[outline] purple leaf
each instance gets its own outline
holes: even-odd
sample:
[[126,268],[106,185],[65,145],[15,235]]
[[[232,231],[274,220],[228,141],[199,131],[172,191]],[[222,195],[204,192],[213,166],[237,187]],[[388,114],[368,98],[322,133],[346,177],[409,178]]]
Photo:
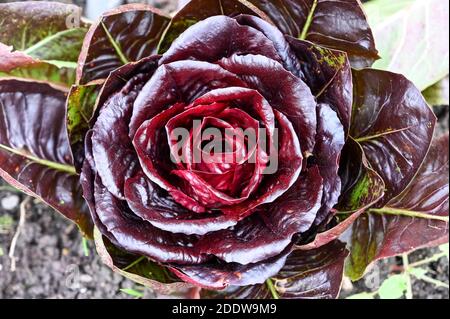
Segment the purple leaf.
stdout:
[[60,90],[45,83],[16,80],[0,80],[0,175],[13,186],[45,202],[68,218],[76,222],[84,233],[88,235],[92,234],[92,226],[86,204],[81,195],[81,189],[78,177],[73,166],[73,161],[69,146],[64,118],[65,110],[66,92]]
[[158,10],[148,5],[140,4],[130,4],[121,6],[106,13],[102,16],[98,22],[93,25],[86,36],[78,63],[77,76],[77,80],[78,84],[86,84],[92,81],[106,79],[111,71],[129,62],[134,62],[156,53],[156,49],[165,29],[171,20]]
[[363,275],[368,264],[376,260],[410,252],[416,249],[437,245],[448,242],[449,186],[449,139],[447,134],[434,142],[426,159],[418,174],[409,186],[398,196],[387,203],[385,207],[368,210],[358,218],[352,227],[343,237],[348,241],[351,252],[346,268],[347,274],[353,279],[358,279]]
[[354,71],[354,101],[352,123],[350,134],[362,147],[370,165],[383,179],[386,185],[386,192],[384,197],[377,205],[381,206],[394,197],[400,194],[412,180],[418,171],[429,149],[433,135],[436,120],[435,116],[418,89],[402,75],[376,70],[367,69],[359,71]]
[[202,297],[207,298],[234,299],[272,299],[276,298],[291,299],[333,299],[338,297],[343,276],[344,261],[349,252],[345,249],[345,245],[338,241],[333,242],[320,248],[306,251],[296,250],[288,257],[285,265],[278,274],[267,280],[265,284],[255,285],[251,285],[244,287],[231,287],[224,291],[217,292],[205,291],[202,292]]

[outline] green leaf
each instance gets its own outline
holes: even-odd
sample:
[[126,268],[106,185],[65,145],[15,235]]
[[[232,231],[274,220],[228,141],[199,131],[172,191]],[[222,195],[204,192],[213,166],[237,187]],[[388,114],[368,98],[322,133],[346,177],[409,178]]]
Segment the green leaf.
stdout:
[[0,248],[0,256],[1,258],[4,254],[3,248],[1,246]]
[[80,52],[87,29],[83,28],[75,28],[72,29],[61,31],[46,38],[23,51],[26,54],[37,59],[47,61],[57,61],[54,63],[72,62],[77,63],[79,52]]
[[66,68],[71,69],[76,69],[77,65],[77,63],[75,62],[66,61],[50,60],[44,60],[43,62],[56,66],[58,69],[62,69]]
[[[2,51],[2,45],[0,42],[0,78],[8,78],[12,77],[37,80],[50,82],[60,86],[67,86],[75,81],[75,69],[72,64],[72,61],[67,64],[58,61],[52,61],[46,62],[37,60],[29,56],[17,51],[13,52],[9,51]],[[19,56],[23,57],[19,60],[15,59]]]
[[83,252],[85,257],[89,257],[90,253],[89,248],[88,241],[84,236],[82,239],[82,244]]
[[[2,30],[0,34],[0,58],[4,61],[0,65],[0,77],[16,77],[49,81],[61,85],[69,86],[75,82],[75,75],[76,63],[81,50],[84,37],[87,31],[86,25],[80,21],[81,9],[73,5],[45,2],[30,2],[24,3],[19,2],[15,3],[0,4],[0,22]],[[7,46],[12,46],[9,51],[1,47],[2,43]]]
[[14,222],[13,218],[9,215],[4,215],[0,216],[0,234],[4,233],[8,233],[11,230],[14,223]]
[[84,156],[84,138],[87,132],[90,128],[90,120],[93,114],[96,100],[102,86],[98,84],[90,84],[86,85],[72,86],[68,96],[67,105],[67,126],[70,143],[75,162],[75,167],[79,170],[81,167]]
[[416,0],[394,0],[396,1],[388,0],[372,0],[364,3],[364,9],[366,13],[368,20],[369,24],[373,28],[386,21],[386,19],[391,17],[402,10],[408,9]]
[[124,293],[133,297],[139,298],[143,298],[144,297],[144,293],[138,291],[133,289],[120,289],[120,291]]
[[390,71],[403,74],[409,79],[422,91],[444,78],[449,72],[449,2],[440,0],[374,0],[365,5],[367,15],[371,24],[381,59],[374,64],[374,68]]
[[449,105],[449,82],[448,77],[444,79],[429,87],[421,93],[424,95],[424,96],[428,104],[434,106],[445,105]]
[[381,299],[398,299],[404,296],[407,288],[407,278],[403,273],[398,275],[394,275],[390,277],[384,281],[379,289],[378,294]]

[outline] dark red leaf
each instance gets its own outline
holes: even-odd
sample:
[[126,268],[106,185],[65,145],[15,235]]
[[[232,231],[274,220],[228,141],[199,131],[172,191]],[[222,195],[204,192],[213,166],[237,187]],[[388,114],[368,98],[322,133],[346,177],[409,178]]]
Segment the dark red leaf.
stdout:
[[336,113],[327,104],[318,104],[318,127],[316,144],[314,152],[314,163],[318,165],[323,180],[324,188],[322,202],[322,206],[315,222],[316,225],[321,224],[323,221],[332,216],[331,210],[338,202],[342,187],[340,178],[338,173],[341,153],[345,143],[345,135],[343,126]]
[[310,88],[319,103],[329,104],[338,115],[347,135],[350,127],[353,98],[353,89],[351,68],[346,53],[339,51],[325,48],[309,42],[296,39],[288,36],[287,39],[299,62],[301,72],[300,76]]
[[281,58],[278,54],[273,42],[268,39],[263,33],[251,27],[239,24],[235,19],[224,16],[213,16],[197,23],[188,29],[177,38],[161,59],[161,63],[168,63],[183,60],[194,60],[210,62],[215,62],[225,57],[228,57],[234,54],[242,55],[251,54],[259,54],[281,63]]
[[312,153],[314,148],[317,125],[316,108],[316,103],[310,89],[305,83],[291,73],[285,70],[283,66],[279,63],[266,57],[259,55],[247,55],[243,56],[233,55],[232,57],[222,59],[219,63],[222,67],[231,72],[238,75],[251,88],[258,91],[269,103],[273,108],[283,113],[292,124],[298,136],[303,154],[305,158],[309,157]]
[[78,84],[86,84],[94,80],[105,79],[108,77],[110,72],[128,62],[134,62],[156,53],[157,47],[166,27],[168,26],[170,19],[161,12],[148,5],[140,4],[130,4],[121,6],[106,13],[100,18],[100,21],[93,25],[86,36],[82,52],[78,61],[77,80]]
[[359,71],[354,71],[354,103],[351,129],[350,134],[355,140],[361,144],[370,165],[383,179],[386,185],[386,193],[382,200],[377,205],[383,205],[388,201],[402,192],[411,181],[418,171],[429,149],[433,135],[436,120],[435,116],[418,89],[402,75],[376,70],[366,69]]
[[159,52],[162,53],[166,52],[174,40],[188,28],[198,22],[213,16],[224,15],[234,17],[240,14],[249,14],[261,16],[265,16],[263,12],[258,9],[247,1],[237,0],[191,0],[179,11],[175,15],[172,19],[171,23],[162,41]]
[[102,236],[98,229],[94,229],[94,237],[97,251],[102,261],[115,272],[137,283],[150,288],[156,292],[165,295],[178,294],[184,292],[186,295],[186,291],[192,287],[191,285],[177,280],[171,276],[170,271],[166,268],[147,259],[141,259],[137,256],[121,251],[109,243],[107,239]]
[[19,67],[27,67],[39,63],[39,61],[24,53],[19,51],[12,52],[13,46],[10,47],[0,43],[0,72],[4,72],[8,73],[13,70]]
[[92,226],[87,207],[81,195],[81,190],[78,177],[73,166],[73,161],[69,146],[64,118],[65,110],[66,92],[41,82],[32,82],[10,79],[12,80],[0,80],[0,175],[8,182],[22,191],[47,203],[65,216],[78,224],[83,232],[88,235],[92,235]]
[[188,210],[176,203],[170,195],[152,183],[141,173],[128,180],[125,187],[125,194],[129,206],[136,215],[149,222],[154,226],[165,231],[190,235],[202,235],[231,227],[237,224],[238,220],[232,216],[220,214],[198,214]]
[[351,249],[351,254],[346,270],[351,279],[358,279],[363,275],[368,264],[376,260],[410,252],[416,249],[432,246],[448,242],[449,186],[449,140],[447,134],[434,142],[428,155],[418,174],[409,186],[404,190],[402,194],[389,201],[385,207],[378,209],[370,209],[357,220],[349,231],[343,236],[348,242]]
[[291,299],[333,299],[338,297],[343,276],[344,261],[348,253],[343,243],[335,241],[318,249],[306,251],[295,250],[287,259],[286,263],[279,273],[269,280],[264,284],[242,287],[231,287],[224,291],[215,292],[207,291],[202,291],[202,297],[207,298],[234,299],[272,299],[276,298]]
[[371,66],[374,61],[379,58],[375,47],[374,38],[359,0],[337,0],[333,1],[323,0],[270,0],[266,1],[254,0],[248,0],[253,4],[267,14],[273,22],[282,32],[291,36],[329,47],[335,49],[347,52],[352,63],[353,67],[359,68]]
[[155,73],[139,93],[134,105],[132,118],[130,124],[130,136],[133,138],[137,130],[145,121],[150,119],[163,110],[177,103],[182,102],[187,105],[193,102],[197,98],[212,90],[231,86],[246,87],[245,83],[235,75],[219,66],[211,63],[195,61],[179,61],[168,64],[162,65]]

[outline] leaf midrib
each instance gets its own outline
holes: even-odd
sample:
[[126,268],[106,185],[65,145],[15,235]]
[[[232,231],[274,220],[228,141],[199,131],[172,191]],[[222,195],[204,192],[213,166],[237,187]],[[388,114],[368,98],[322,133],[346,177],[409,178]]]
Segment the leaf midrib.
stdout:
[[309,13],[307,17],[307,19],[304,26],[303,27],[302,31],[299,36],[299,39],[304,40],[305,40],[308,34],[309,29],[312,23],[315,11],[318,4],[318,0],[314,0]]
[[68,165],[59,163],[52,161],[39,158],[28,153],[23,151],[14,149],[8,146],[4,145],[0,143],[0,150],[4,150],[11,153],[15,155],[21,156],[31,161],[44,166],[73,175],[77,174],[75,167]]
[[391,215],[404,216],[414,218],[420,218],[424,219],[435,220],[449,223],[449,217],[445,216],[442,216],[434,215],[422,212],[404,209],[395,208],[386,206],[386,207],[381,208],[377,209],[371,209],[370,208],[369,213],[374,213],[384,215],[382,214]]

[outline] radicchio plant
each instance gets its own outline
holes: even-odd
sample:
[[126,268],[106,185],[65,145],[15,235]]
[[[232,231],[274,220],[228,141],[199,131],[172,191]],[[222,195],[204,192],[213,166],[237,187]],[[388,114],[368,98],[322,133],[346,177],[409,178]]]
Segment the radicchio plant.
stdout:
[[[90,26],[82,21],[74,28],[66,24],[80,14],[76,6],[36,2],[0,4],[0,136],[0,175],[15,187],[45,202],[78,224],[85,236],[93,236],[101,259],[117,272],[167,295],[197,285],[205,298],[337,298],[344,271],[353,279],[361,278],[371,261],[448,241],[448,135],[432,142],[436,118],[417,88],[401,75],[369,68],[378,57],[371,31],[358,0],[327,1],[323,0],[192,0],[171,18],[149,6],[137,4],[123,6],[104,14],[99,21]],[[257,146],[247,139],[220,138],[231,149],[211,154],[203,148],[202,130],[213,128],[220,132],[227,130],[243,137],[241,130],[253,129],[257,136]],[[195,151],[212,157],[214,161],[194,160]],[[188,133],[181,142],[175,138],[179,128]],[[269,148],[260,147],[262,139]]]

